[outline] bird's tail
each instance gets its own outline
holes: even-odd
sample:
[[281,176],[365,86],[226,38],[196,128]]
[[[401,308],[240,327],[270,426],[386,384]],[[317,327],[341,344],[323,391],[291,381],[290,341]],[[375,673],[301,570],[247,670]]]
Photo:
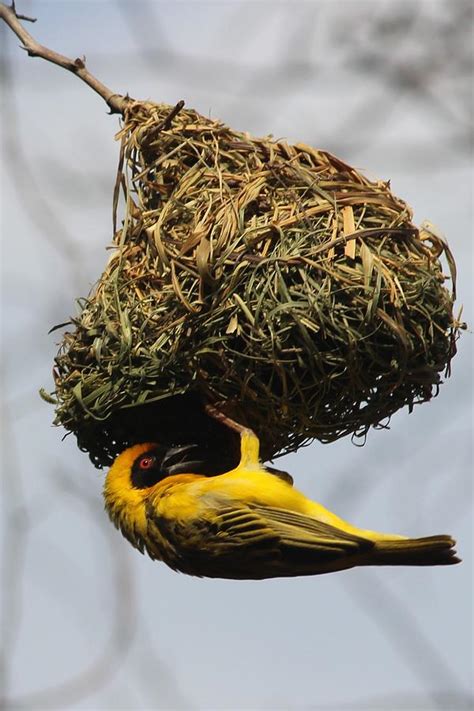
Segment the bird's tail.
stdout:
[[412,565],[416,566],[433,565],[447,565],[459,563],[460,559],[456,556],[455,545],[455,540],[448,535],[439,535],[414,539],[402,539],[378,541],[371,556],[370,565]]

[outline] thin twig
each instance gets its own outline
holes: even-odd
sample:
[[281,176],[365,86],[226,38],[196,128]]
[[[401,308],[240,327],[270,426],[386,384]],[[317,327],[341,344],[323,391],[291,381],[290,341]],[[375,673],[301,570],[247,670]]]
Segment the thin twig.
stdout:
[[39,57],[59,66],[73,73],[83,81],[102,97],[107,104],[111,113],[123,114],[132,98],[114,92],[101,82],[86,69],[85,57],[72,59],[58,53],[38,43],[27,31],[19,20],[34,22],[37,20],[16,13],[14,1],[11,6],[0,2],[0,16],[22,42],[22,47],[30,57]]

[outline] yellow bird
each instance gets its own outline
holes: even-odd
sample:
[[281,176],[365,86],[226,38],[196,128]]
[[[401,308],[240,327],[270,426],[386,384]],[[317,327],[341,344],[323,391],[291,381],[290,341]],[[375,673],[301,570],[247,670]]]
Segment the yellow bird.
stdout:
[[[257,579],[320,574],[366,565],[447,565],[459,562],[454,550],[455,541],[447,534],[415,539],[356,528],[293,488],[289,475],[265,469],[259,462],[259,440],[251,430],[243,430],[241,437],[241,461],[235,469],[212,477],[194,473],[173,473],[173,466],[166,467],[166,448],[150,442],[134,445],[119,455],[108,472],[104,486],[105,507],[112,521],[134,547],[178,571],[196,576],[236,579]],[[181,452],[192,447],[180,447],[171,452]]]

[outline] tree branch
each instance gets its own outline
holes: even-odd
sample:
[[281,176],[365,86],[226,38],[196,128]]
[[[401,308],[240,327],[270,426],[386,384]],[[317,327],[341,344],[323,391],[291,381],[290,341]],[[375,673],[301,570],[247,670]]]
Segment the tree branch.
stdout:
[[130,97],[115,93],[101,82],[86,69],[84,58],[71,59],[39,44],[27,31],[23,26],[19,19],[35,23],[36,19],[17,14],[14,1],[10,6],[0,2],[0,16],[22,42],[22,47],[30,57],[39,57],[59,66],[73,73],[83,81],[102,97],[107,104],[111,113],[123,114],[129,102],[131,101]]

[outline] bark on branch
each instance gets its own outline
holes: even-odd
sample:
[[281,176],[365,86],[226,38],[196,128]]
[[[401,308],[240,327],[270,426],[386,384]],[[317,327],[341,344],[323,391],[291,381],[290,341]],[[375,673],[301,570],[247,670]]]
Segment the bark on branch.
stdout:
[[35,22],[36,19],[17,14],[14,1],[10,6],[0,2],[0,16],[22,42],[21,47],[27,52],[30,57],[39,57],[71,72],[83,81],[102,97],[107,104],[111,113],[123,114],[130,100],[129,95],[125,96],[112,91],[87,70],[85,63],[85,57],[72,59],[58,53],[38,43],[23,26],[20,20]]

